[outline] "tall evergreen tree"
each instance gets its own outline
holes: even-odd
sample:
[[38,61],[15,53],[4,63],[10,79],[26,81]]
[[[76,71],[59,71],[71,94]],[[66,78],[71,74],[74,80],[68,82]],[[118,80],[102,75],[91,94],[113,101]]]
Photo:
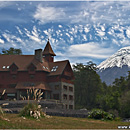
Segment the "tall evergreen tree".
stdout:
[[76,106],[80,106],[85,107],[90,109],[96,107],[97,103],[96,105],[96,99],[97,95],[100,91],[101,81],[99,76],[96,72],[96,64],[95,64],[92,62],[88,62],[87,65],[81,64],[82,63],[74,65],[73,67],[75,78],[74,82],[75,88],[75,102]]

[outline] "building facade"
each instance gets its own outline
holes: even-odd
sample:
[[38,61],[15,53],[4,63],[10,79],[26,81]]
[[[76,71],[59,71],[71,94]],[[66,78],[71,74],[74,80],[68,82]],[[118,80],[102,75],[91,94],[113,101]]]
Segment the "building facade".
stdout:
[[64,104],[66,109],[74,109],[74,87],[73,80],[74,78],[72,69],[69,61],[68,60],[60,61],[54,61],[54,56],[57,56],[56,55],[53,51],[51,46],[49,40],[48,41],[44,49],[45,50],[40,49],[36,50],[34,55],[0,55],[0,95],[2,95],[2,93],[5,89],[5,95],[1,98],[6,99],[12,99],[17,98],[15,99],[20,100],[22,96],[26,96],[27,94],[27,90],[30,89],[42,89],[40,90],[44,93],[43,95],[43,99],[53,99],[58,100],[62,103]]

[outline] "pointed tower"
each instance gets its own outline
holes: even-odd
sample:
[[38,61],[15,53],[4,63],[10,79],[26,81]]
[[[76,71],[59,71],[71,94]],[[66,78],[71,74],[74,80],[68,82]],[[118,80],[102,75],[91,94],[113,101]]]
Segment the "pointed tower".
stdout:
[[49,41],[49,38],[48,41],[45,47],[43,52],[43,56],[45,60],[45,61],[49,62],[53,62],[54,60],[54,56],[56,56],[56,55],[53,51]]

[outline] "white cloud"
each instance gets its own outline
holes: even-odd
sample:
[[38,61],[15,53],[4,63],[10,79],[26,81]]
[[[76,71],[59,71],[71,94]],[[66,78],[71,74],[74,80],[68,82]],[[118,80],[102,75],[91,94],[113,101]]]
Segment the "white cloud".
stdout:
[[[39,43],[41,43],[41,38],[39,38],[39,35],[35,26],[33,28],[32,32],[30,33],[31,32],[26,29],[25,27],[24,29],[26,32],[25,32],[27,36],[32,40]],[[31,34],[32,33],[32,34]]]
[[97,33],[97,35],[102,36],[106,35],[104,34],[106,33],[100,30],[97,30],[98,35]]
[[107,58],[115,52],[116,51],[112,48],[105,48],[100,45],[101,44],[95,43],[92,42],[92,43],[79,44],[75,45],[71,45],[65,53],[66,54],[61,54],[61,56],[67,55],[69,57],[89,57],[97,59],[103,59]]
[[11,43],[14,47],[18,41],[19,44],[20,43],[25,46],[25,44],[23,40],[19,37],[17,37],[14,35],[6,33],[4,33],[2,34],[5,39],[6,39],[8,43]]
[[127,37],[130,38],[130,29],[129,27],[126,31]]
[[59,28],[62,28],[62,25],[58,25]]
[[19,34],[23,35],[23,34],[19,27],[17,25],[16,28],[18,30]]
[[4,44],[4,40],[0,39],[0,43]]
[[12,4],[14,2],[4,1],[0,1],[0,8],[3,8],[8,6]]
[[69,15],[69,21],[72,23],[92,23],[90,24],[97,23],[111,23],[109,22],[114,23],[120,23],[120,24],[124,23],[128,23],[130,22],[129,15],[130,7],[130,3],[129,1],[125,2],[121,1],[116,2],[111,0],[112,1],[98,1],[92,2],[86,1],[86,4],[85,1],[80,9],[79,7],[79,12],[78,10],[76,14],[73,14]]
[[49,22],[60,21],[62,20],[65,15],[65,14],[62,8],[48,7],[43,7],[39,4],[35,13],[33,16],[35,19],[39,21],[39,23],[44,24]]

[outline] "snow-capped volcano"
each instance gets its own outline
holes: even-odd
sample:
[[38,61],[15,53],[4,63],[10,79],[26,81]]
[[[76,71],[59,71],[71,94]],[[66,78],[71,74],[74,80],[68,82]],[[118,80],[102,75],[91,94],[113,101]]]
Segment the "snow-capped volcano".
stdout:
[[99,65],[98,66],[99,70],[98,73],[100,76],[102,81],[106,82],[107,85],[111,85],[114,82],[115,78],[120,78],[121,76],[126,77],[128,75],[128,71],[130,71],[130,46],[128,47],[121,48],[120,50],[119,50],[114,54],[106,60],[104,61]]
[[108,68],[118,67],[122,68],[122,66],[126,65],[130,67],[130,46],[128,47],[121,48],[120,50],[119,50],[114,54],[106,60],[104,61],[98,66],[99,70],[105,69]]

